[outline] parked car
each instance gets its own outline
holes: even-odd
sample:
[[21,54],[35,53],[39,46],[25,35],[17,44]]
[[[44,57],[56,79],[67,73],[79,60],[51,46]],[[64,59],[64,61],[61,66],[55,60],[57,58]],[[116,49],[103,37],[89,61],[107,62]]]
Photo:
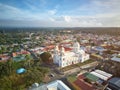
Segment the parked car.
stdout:
[[48,76],[52,77],[56,76],[52,73]]

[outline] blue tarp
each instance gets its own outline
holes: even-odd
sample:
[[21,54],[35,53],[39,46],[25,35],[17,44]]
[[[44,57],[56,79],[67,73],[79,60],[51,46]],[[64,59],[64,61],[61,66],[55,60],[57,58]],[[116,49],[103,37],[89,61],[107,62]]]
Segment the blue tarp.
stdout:
[[19,69],[17,69],[16,72],[18,74],[24,73],[26,70],[27,69],[21,68]]

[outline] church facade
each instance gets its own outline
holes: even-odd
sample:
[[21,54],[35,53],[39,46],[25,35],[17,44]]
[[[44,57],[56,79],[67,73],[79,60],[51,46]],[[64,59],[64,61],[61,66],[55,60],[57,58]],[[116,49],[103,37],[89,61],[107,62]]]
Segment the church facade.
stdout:
[[80,48],[80,44],[77,42],[76,41],[73,45],[73,47],[71,51],[65,51],[64,47],[60,47],[62,48],[60,50],[58,46],[55,46],[53,57],[53,61],[54,63],[59,65],[59,67],[65,67],[73,64],[77,64],[77,63],[81,62],[81,63],[87,60],[89,60],[89,54],[85,53],[85,51],[81,49]]

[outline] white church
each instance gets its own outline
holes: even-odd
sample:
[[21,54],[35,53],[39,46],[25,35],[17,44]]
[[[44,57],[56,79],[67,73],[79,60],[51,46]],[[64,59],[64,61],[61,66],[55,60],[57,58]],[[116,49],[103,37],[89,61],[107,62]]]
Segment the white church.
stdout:
[[81,63],[87,60],[89,60],[90,56],[89,58],[89,54],[85,53],[85,51],[81,49],[80,48],[80,44],[77,42],[75,42],[71,51],[65,51],[64,47],[62,47],[59,51],[59,47],[57,46],[55,46],[53,57],[53,61],[54,63],[59,65],[59,67],[65,67],[69,65],[75,64],[81,62]]

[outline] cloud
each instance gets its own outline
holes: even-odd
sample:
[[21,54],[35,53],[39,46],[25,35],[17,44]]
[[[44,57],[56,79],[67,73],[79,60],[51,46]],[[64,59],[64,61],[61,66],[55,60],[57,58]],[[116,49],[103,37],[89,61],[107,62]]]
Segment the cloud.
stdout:
[[17,15],[21,15],[20,16],[22,15],[22,11],[19,9],[5,4],[1,4],[0,2],[0,8],[1,6],[0,11],[0,19],[9,19],[13,18],[11,19],[17,18]]
[[14,7],[4,4],[0,3],[0,10],[1,12],[0,13],[10,11],[12,11],[12,13],[19,12],[20,12],[20,10]]
[[34,11],[39,10],[41,10],[39,9],[45,7],[46,3],[47,4],[46,0],[24,0],[23,2],[26,6],[32,10],[36,10]]
[[53,18],[49,18],[50,21],[54,22],[56,20]]
[[48,10],[48,14],[53,15],[55,15],[57,12],[57,10],[55,9],[51,10]]
[[65,21],[68,22],[72,21],[71,20],[71,17],[69,16],[63,16]]
[[70,14],[68,15],[72,14],[70,15],[76,15],[74,16],[78,15],[82,15],[86,16],[99,14],[114,13],[115,14],[119,12],[120,14],[120,7],[119,3],[120,5],[120,0],[89,0],[89,2],[84,4],[79,5],[77,8],[72,8],[71,10],[67,11],[64,12],[64,15]]
[[93,4],[100,8],[103,12],[104,10],[104,13],[116,13],[120,12],[120,4],[119,6],[120,0],[102,0],[104,1],[100,0],[93,0]]
[[29,10],[25,10],[14,7],[9,5],[0,3],[0,8],[1,6],[0,11],[0,19],[4,19],[7,20],[5,19],[19,20],[39,20],[43,18],[44,17],[45,18],[49,16],[45,13],[46,12],[40,13],[34,12],[34,13]]
[[[119,27],[118,26],[120,27],[120,6],[119,3],[120,5],[120,0],[91,0],[89,3],[85,4],[82,5],[77,8],[70,11],[68,11],[63,15],[70,15],[72,21],[70,22],[74,22],[73,21],[79,26],[83,25],[84,26],[102,26],[113,27],[111,26],[115,27]],[[70,14],[65,14],[68,13]]]
[[38,10],[38,9],[37,5],[33,4],[35,3],[31,1],[33,0],[25,0],[24,3],[30,10]]
[[[0,24],[6,24],[8,23],[8,25],[18,25],[18,24],[23,26],[25,25],[32,26],[30,25],[37,26],[48,26],[65,27],[98,27],[102,26],[103,27],[105,26],[110,27],[115,26],[113,27],[119,26],[120,28],[120,4],[119,6],[120,0],[90,0],[90,2],[89,3],[81,4],[83,5],[76,7],[78,8],[71,8],[71,10],[69,10],[65,11],[60,9],[60,5],[56,5],[51,9],[52,8],[47,9],[43,9],[42,7],[46,7],[44,6],[48,3],[47,2],[46,0],[25,0],[24,3],[29,9],[18,8],[14,6],[12,6],[5,4],[0,3],[0,19],[5,20],[10,20],[10,21],[6,21],[3,23],[3,21],[0,21]],[[44,11],[39,11],[41,10],[41,7],[43,10]],[[11,23],[10,22],[11,20]]]

